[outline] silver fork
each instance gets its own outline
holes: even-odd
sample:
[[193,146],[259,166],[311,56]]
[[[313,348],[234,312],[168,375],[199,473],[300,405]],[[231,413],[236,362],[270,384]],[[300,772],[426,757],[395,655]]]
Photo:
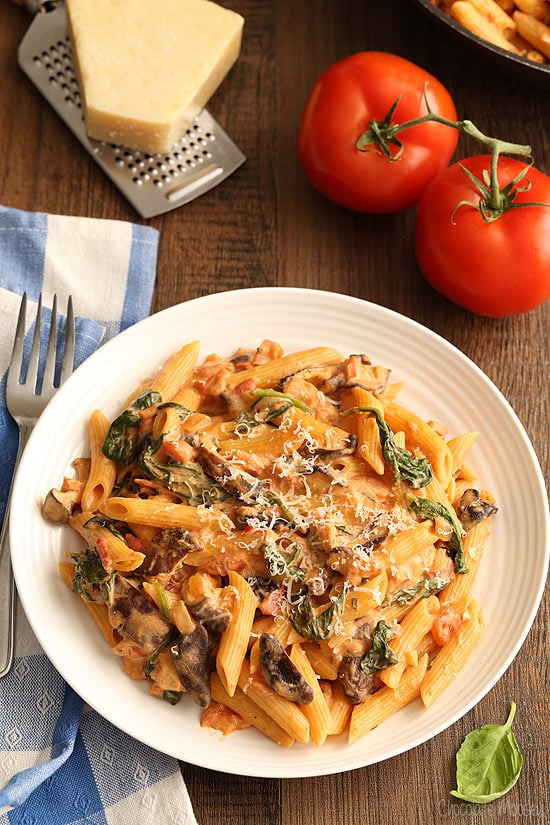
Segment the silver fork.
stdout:
[[[74,369],[74,353],[75,333],[72,295],[68,300],[64,351],[59,382],[54,383],[58,345],[57,340],[57,295],[53,296],[50,326],[45,363],[41,381],[39,372],[41,332],[42,294],[39,298],[34,334],[26,376],[22,379],[24,354],[25,322],[27,311],[27,294],[23,293],[6,385],[6,400],[8,411],[19,427],[19,443],[15,467],[17,467],[28,438],[39,416],[58,388]],[[11,566],[8,537],[9,503],[8,499],[0,541],[0,677],[6,675],[12,667],[14,639],[15,589]]]

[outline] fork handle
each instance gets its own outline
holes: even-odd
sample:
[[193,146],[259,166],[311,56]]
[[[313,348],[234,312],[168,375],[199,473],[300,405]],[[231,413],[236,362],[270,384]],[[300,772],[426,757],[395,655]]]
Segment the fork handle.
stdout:
[[[0,678],[8,673],[12,665],[14,650],[16,596],[14,579],[11,566],[9,539],[9,511],[11,496],[11,487],[0,537]],[[14,475],[24,448],[33,427],[22,424],[20,428],[19,444],[14,471]]]
[[2,539],[2,548],[0,552],[0,627],[2,631],[0,635],[0,678],[9,672],[13,661],[14,635],[15,595],[15,584],[12,572],[7,531],[8,514],[5,515]]

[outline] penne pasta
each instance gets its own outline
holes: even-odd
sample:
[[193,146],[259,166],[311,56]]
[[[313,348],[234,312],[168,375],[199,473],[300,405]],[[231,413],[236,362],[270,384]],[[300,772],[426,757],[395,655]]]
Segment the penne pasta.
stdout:
[[217,673],[212,673],[211,678],[211,690],[213,700],[222,704],[234,711],[245,720],[255,727],[264,735],[271,739],[277,744],[283,747],[290,747],[295,741],[293,737],[276,723],[262,708],[239,689],[231,695],[227,692],[220,678]]
[[254,350],[240,349],[229,359],[212,354],[198,365],[199,342],[184,345],[133,397],[111,424],[98,409],[90,415],[88,454],[74,459],[77,478],[64,477],[58,494],[70,498],[69,527],[81,537],[82,548],[59,566],[60,577],[80,597],[129,678],[148,681],[151,695],[174,703],[194,703],[201,709],[201,724],[226,734],[250,726],[281,747],[323,746],[328,737],[341,736],[352,743],[421,695],[420,708],[435,701],[462,667],[481,635],[483,623],[473,592],[495,509],[491,494],[471,488],[475,475],[467,463],[479,433],[472,431],[448,437],[445,425],[425,420],[394,400],[402,384],[387,385],[389,370],[361,354],[344,357],[327,345],[285,355],[279,344],[265,340]]
[[299,644],[294,644],[291,649],[290,658],[299,671],[313,690],[313,701],[309,704],[305,704],[301,707],[303,713],[309,721],[312,740],[318,745],[322,745],[329,733],[332,721],[330,710],[315,673],[305,653]]
[[228,576],[230,585],[234,587],[237,595],[236,601],[230,624],[222,635],[216,659],[216,666],[218,674],[226,691],[230,696],[234,694],[247,650],[254,617],[258,601],[251,587],[242,576],[234,571],[230,571]]
[[423,703],[427,708],[437,699],[465,664],[478,642],[483,630],[483,619],[475,601],[472,597],[464,613],[464,620],[460,627],[438,653],[432,662],[429,669],[420,686],[420,695]]
[[104,456],[101,449],[109,428],[109,422],[100,410],[94,410],[89,419],[88,432],[90,447],[90,463],[89,474],[83,490],[81,500],[82,508],[92,512],[98,509],[111,494],[116,478],[116,466],[112,460]]
[[281,697],[266,684],[264,680],[256,675],[251,676],[248,665],[245,661],[239,677],[239,687],[247,697],[257,705],[284,730],[298,742],[306,743],[310,741],[310,728],[308,720],[296,704],[289,700]]
[[351,744],[380,724],[396,712],[410,703],[420,695],[420,686],[426,674],[429,656],[425,655],[420,658],[418,666],[408,668],[400,682],[399,687],[395,689],[385,686],[353,708],[349,727],[348,742]]

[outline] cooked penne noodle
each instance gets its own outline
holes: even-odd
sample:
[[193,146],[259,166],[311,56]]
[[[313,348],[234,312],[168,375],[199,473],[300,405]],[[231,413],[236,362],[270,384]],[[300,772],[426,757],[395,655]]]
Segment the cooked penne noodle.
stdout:
[[90,449],[90,465],[89,474],[81,498],[82,508],[93,512],[98,509],[111,494],[116,478],[116,466],[112,460],[104,456],[101,449],[109,428],[109,422],[100,410],[94,410],[89,419],[88,430]]
[[212,699],[228,707],[260,731],[264,735],[271,739],[277,744],[283,747],[290,747],[295,741],[293,737],[276,723],[257,703],[253,701],[238,688],[232,695],[227,692],[218,674],[214,672],[211,676],[211,687]]
[[234,389],[246,379],[247,383],[251,382],[257,387],[269,387],[274,385],[283,378],[310,367],[329,365],[339,363],[342,359],[341,354],[329,347],[317,347],[288,355],[254,367],[242,373],[236,373],[227,379],[227,386]]
[[199,530],[204,527],[217,527],[221,529],[227,518],[224,514],[214,510],[201,507],[196,507],[155,499],[137,499],[118,497],[114,497],[107,500],[100,508],[102,513],[109,518],[125,521],[129,524],[139,524],[162,528],[174,527],[189,530]]
[[438,653],[432,662],[420,686],[420,693],[423,704],[428,707],[435,701],[452,681],[465,664],[478,642],[483,631],[483,620],[476,602],[472,597],[466,609],[463,623]]
[[331,721],[329,729],[329,736],[336,736],[345,732],[349,724],[353,706],[351,702],[342,689],[338,682],[333,682],[332,686],[330,706]]
[[196,364],[200,350],[200,343],[195,341],[185,345],[167,361],[150,383],[150,388],[160,394],[163,403],[171,401],[175,395],[190,379]]
[[402,565],[410,558],[416,555],[430,545],[432,545],[439,539],[433,527],[433,522],[428,519],[407,530],[401,533],[394,534],[384,541],[382,547],[391,565],[398,566]]
[[280,696],[259,677],[251,676],[246,659],[239,677],[238,685],[245,695],[261,708],[281,727],[298,742],[306,743],[310,741],[310,728],[308,720],[297,705],[293,702]]
[[216,666],[218,674],[226,691],[230,696],[234,694],[247,650],[251,631],[258,600],[251,587],[242,576],[234,571],[230,571],[228,576],[230,585],[234,587],[237,595],[235,606],[229,625],[222,635],[216,659]]
[[420,658],[417,666],[408,668],[402,678],[397,689],[393,689],[385,686],[353,708],[349,727],[348,742],[351,744],[380,724],[396,712],[410,703],[420,695],[420,685],[426,674],[429,656],[425,655]]
[[[83,597],[80,598],[95,622],[102,634],[106,642],[113,648],[117,643],[117,639],[109,619],[106,605],[93,602]],[[60,577],[70,590],[72,588],[75,566],[72,562],[59,562],[58,566]]]
[[452,455],[453,461],[453,476],[457,476],[463,467],[466,459],[469,455],[471,450],[479,436],[479,431],[474,431],[449,439],[447,443]]
[[515,11],[513,17],[519,34],[538,51],[545,55],[546,58],[550,58],[550,27],[532,15],[519,11]]
[[428,460],[432,466],[436,478],[445,486],[448,482],[452,473],[453,459],[449,447],[436,430],[425,422],[418,416],[394,402],[390,401],[384,405],[384,416],[393,433],[400,430],[405,433],[407,445],[414,445]]
[[483,39],[510,52],[519,53],[518,49],[504,36],[499,28],[482,14],[473,6],[465,0],[458,0],[450,7],[450,13],[453,18],[474,34]]
[[90,547],[97,548],[105,567],[110,569],[129,572],[138,568],[143,563],[144,553],[132,550],[121,537],[101,524],[92,512],[82,512],[71,516],[69,520],[71,525],[86,541]]
[[440,594],[440,603],[450,603],[463,601],[471,593],[479,568],[482,558],[484,549],[490,530],[490,524],[488,520],[484,520],[469,530],[463,541],[464,550],[467,569],[467,573],[457,576],[453,580]]
[[309,704],[305,704],[301,707],[303,713],[309,721],[311,736],[316,745],[322,745],[329,733],[332,721],[331,713],[325,697],[321,689],[317,676],[300,644],[294,644],[291,649],[290,658],[294,664],[313,690],[313,701]]
[[480,14],[500,31],[507,38],[516,31],[516,26],[512,17],[503,10],[496,0],[467,0]]
[[390,641],[389,645],[397,657],[397,663],[381,670],[378,675],[381,681],[391,688],[397,688],[407,664],[406,657],[414,653],[421,641],[431,629],[435,614],[439,609],[439,600],[435,595],[416,603],[405,616],[401,622],[399,634]]

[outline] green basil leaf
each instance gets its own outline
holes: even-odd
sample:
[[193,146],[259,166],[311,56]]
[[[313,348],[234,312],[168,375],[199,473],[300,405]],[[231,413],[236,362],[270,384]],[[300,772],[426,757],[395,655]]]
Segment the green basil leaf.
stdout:
[[398,660],[396,654],[389,646],[389,641],[395,634],[394,629],[383,620],[379,620],[374,631],[371,649],[366,652],[361,661],[361,669],[368,675],[374,674],[386,667],[396,664]]
[[456,757],[456,774],[457,790],[452,790],[451,794],[459,799],[480,804],[485,804],[500,798],[510,790],[518,780],[523,764],[523,758],[511,727],[516,711],[516,704],[512,702],[508,719],[504,725],[488,724],[468,734],[458,751]]

